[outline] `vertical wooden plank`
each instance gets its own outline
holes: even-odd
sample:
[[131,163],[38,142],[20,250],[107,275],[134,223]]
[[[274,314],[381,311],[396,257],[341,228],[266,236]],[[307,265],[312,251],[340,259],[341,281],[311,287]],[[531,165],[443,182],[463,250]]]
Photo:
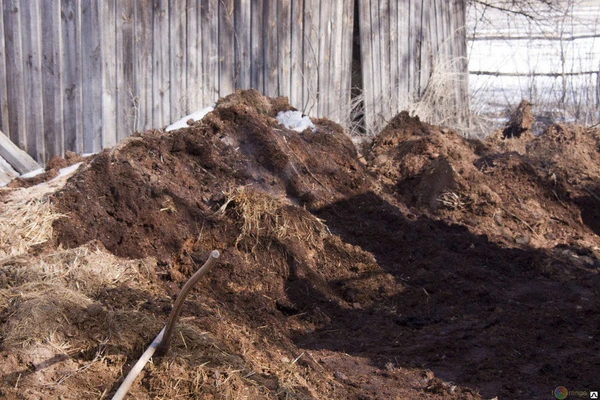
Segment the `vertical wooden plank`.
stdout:
[[234,4],[234,16],[236,60],[236,69],[237,73],[236,88],[242,88],[246,89],[252,87],[251,70],[251,61],[252,41],[251,28],[252,30],[251,19],[251,0],[236,0]]
[[219,98],[230,94],[234,91],[236,75],[235,66],[234,28],[233,24],[234,20],[234,4],[233,0],[219,0],[219,33],[218,38],[219,60]]
[[5,132],[7,136],[10,136],[9,120],[8,113],[7,86],[6,87],[7,70],[6,61],[4,31],[4,9],[3,5],[0,9],[0,131]]
[[343,49],[342,56],[342,69],[343,73],[342,84],[342,93],[344,97],[343,99],[347,120],[350,121],[352,83],[353,53],[354,29],[354,1],[343,1],[344,6],[343,13],[343,31],[342,35],[343,41],[342,45]]
[[303,14],[304,0],[297,0],[292,2],[290,34],[291,36],[291,51],[290,80],[291,84],[289,98],[290,104],[297,109],[302,109],[303,105],[303,87],[304,77],[302,71],[303,59],[303,55],[302,51],[303,47]]
[[[596,74],[596,108],[599,109],[600,109],[600,72],[597,73]],[[600,67],[599,70],[600,71]]]
[[168,0],[154,0],[153,27],[153,66],[152,71],[153,103],[153,126],[157,128],[172,123],[170,113],[171,109],[170,100],[170,91],[171,89],[169,61],[170,50],[169,39],[169,7]]
[[382,109],[382,99],[383,101],[381,82],[382,62],[381,43],[382,39],[380,30],[381,22],[379,16],[379,3],[386,0],[371,0],[370,11],[371,31],[369,35],[371,39],[372,59],[372,73],[371,77],[373,84],[373,121],[375,125],[373,128],[378,129],[378,124],[380,124]]
[[433,44],[431,34],[432,4],[433,0],[422,0],[422,9],[421,32],[421,66],[420,89],[420,94],[423,95],[428,85],[430,77],[433,59],[432,53],[433,51]]
[[134,41],[135,67],[134,72],[135,92],[135,120],[134,129],[137,131],[143,131],[153,128],[152,113],[153,109],[152,94],[152,58],[153,44],[152,40],[153,22],[153,0],[136,0],[134,12]]
[[342,43],[343,21],[343,0],[335,0],[331,2],[331,21],[330,25],[331,29],[330,46],[330,61],[327,73],[329,77],[329,91],[327,95],[327,113],[325,116],[339,123],[343,121],[343,116],[345,104],[343,101],[342,84],[342,76],[347,70],[342,69],[342,54],[343,48]]
[[196,0],[187,0],[186,13],[186,37],[187,42],[186,51],[187,51],[186,58],[186,72],[185,91],[187,99],[188,111],[193,112],[202,108],[202,86],[199,82],[201,75],[201,59],[202,55],[201,48],[200,12],[200,3]]
[[45,6],[43,11],[44,15],[41,20],[42,30],[42,71],[43,93],[43,108],[45,135],[45,147],[46,161],[54,156],[63,154],[63,96],[58,93],[62,85],[62,79],[61,72],[63,67],[62,63],[61,44],[61,31],[60,2],[50,2]]
[[330,84],[330,76],[329,72],[331,59],[330,51],[331,39],[331,2],[322,0],[320,6],[319,44],[318,79],[318,92],[317,117],[326,117],[329,113],[329,100],[331,91]]
[[[22,149],[27,149],[26,136],[26,123],[24,91],[23,61],[21,47],[21,25],[20,21],[21,15],[20,5],[18,0],[5,0],[3,3],[5,35],[5,44],[7,80],[7,99],[9,106],[9,123],[10,139]],[[48,28],[48,22],[45,26]]]
[[384,121],[388,121],[395,113],[395,109],[391,101],[390,72],[390,48],[391,44],[390,39],[390,33],[389,0],[379,0],[379,28],[380,62],[380,92],[379,94],[381,101],[378,103],[382,105],[380,111],[382,120],[381,123],[383,126]]
[[[94,137],[94,152],[98,152],[103,148],[112,147],[117,141],[117,121],[118,117],[117,106],[117,77],[116,48],[116,0],[108,0],[100,2],[100,6],[102,42],[102,83],[103,87],[102,94],[102,134],[100,138]],[[99,147],[97,143],[101,143]]]
[[265,1],[263,4],[264,8],[263,35],[265,41],[264,56],[264,94],[267,96],[278,96],[278,60],[277,37],[277,1]]
[[102,97],[103,91],[102,35],[97,33],[102,32],[103,23],[100,12],[98,1],[94,0],[81,0],[81,31],[82,73],[82,111],[83,153],[90,153],[100,150],[102,146],[103,108],[103,101]]
[[410,27],[412,35],[411,51],[412,51],[411,57],[413,61],[411,67],[411,84],[412,94],[416,99],[420,97],[421,93],[420,92],[421,87],[420,82],[421,60],[422,28],[421,30],[422,10],[422,0],[411,0],[412,10],[410,23]]
[[[200,101],[201,107],[205,107],[211,105],[206,99],[206,91],[205,86],[203,82],[204,76],[204,60],[206,56],[203,51],[204,33],[204,25],[202,25],[206,22],[202,20],[203,7],[203,3],[200,1],[197,6],[197,19],[198,29],[197,27],[198,35],[198,55],[197,59],[198,69],[198,75],[195,82],[196,87],[198,87],[198,91],[200,96]],[[197,1],[195,0],[189,0],[192,1]]]
[[[450,42],[451,43],[450,50],[450,56],[452,59],[456,59],[458,52],[458,38],[459,14],[459,7],[457,7],[457,2],[454,0],[452,0],[448,2],[449,4],[449,25],[452,36]],[[455,86],[453,95],[454,99],[453,106],[457,109],[461,107],[460,82]],[[455,66],[458,67],[458,64]]]
[[398,43],[399,39],[398,28],[398,1],[390,0],[389,5],[389,61],[390,65],[389,80],[389,96],[391,108],[396,113],[400,111],[399,107],[398,96],[399,74],[401,61],[399,60],[398,53]]
[[236,88],[242,88],[246,89],[251,87],[251,62],[252,40],[251,29],[252,31],[252,16],[251,9],[252,5],[250,0],[236,0],[234,6],[235,21],[234,19],[236,47],[236,63],[237,73]]
[[317,116],[318,112],[317,106],[318,102],[318,85],[319,43],[318,34],[320,27],[320,4],[321,0],[304,0],[303,57],[303,75],[304,79],[303,88],[303,112],[312,116]]
[[361,62],[363,89],[365,124],[367,134],[373,134],[374,118],[374,76],[373,72],[374,68],[372,43],[371,0],[359,0],[359,24],[361,51]]
[[64,144],[65,149],[79,153],[83,153],[82,107],[81,86],[81,39],[80,35],[81,31],[81,12],[79,0],[62,0],[61,20],[62,26],[62,54],[63,76],[62,84]]
[[134,75],[134,38],[133,25],[134,13],[133,0],[120,0],[116,2],[116,105],[117,109],[116,122],[116,140],[118,141],[129,136],[134,132],[135,112]]
[[3,5],[0,9],[0,131],[5,132],[7,136],[10,136],[8,105],[7,84],[6,79],[8,75],[7,73],[6,56],[5,52],[6,48],[5,46],[4,23],[4,8]]
[[278,61],[278,95],[290,97],[290,92],[291,62],[291,35],[290,31],[291,27],[291,9],[289,1],[279,1],[277,13],[278,13],[276,29],[277,31]]
[[251,86],[264,94],[264,49],[263,26],[264,21],[263,10],[264,5],[262,0],[253,0],[251,3]]
[[443,54],[443,44],[445,40],[443,30],[443,21],[444,17],[443,11],[444,13],[443,5],[444,1],[440,0],[433,0],[434,6],[434,10],[433,17],[435,28],[435,50],[436,58]]
[[[448,45],[449,57],[454,58],[456,54],[456,43],[457,45],[456,36],[456,14],[455,1],[451,0],[448,3],[448,28],[451,34]],[[454,100],[454,107],[458,104],[459,100],[459,96],[456,90],[453,94]]]
[[443,0],[436,0],[436,18],[438,33],[438,37],[439,45],[438,52],[444,59],[448,61],[448,47],[449,35],[447,27],[447,19],[450,17],[448,13],[448,2]]
[[44,158],[44,136],[43,113],[43,105],[42,98],[43,90],[41,70],[41,48],[40,9],[38,3],[21,0],[22,20],[22,53],[24,64],[24,93],[27,100],[25,108],[25,112],[27,123],[27,152],[35,159],[43,162]]
[[469,94],[469,83],[467,54],[466,29],[466,17],[467,15],[466,2],[461,0],[457,0],[459,9],[458,16],[460,18],[459,25],[459,29],[457,33],[457,37],[459,41],[459,54],[456,56],[460,59],[459,68],[460,68],[459,72],[461,77],[460,82],[461,84],[459,96],[460,96],[460,101],[457,105],[460,112],[460,120],[468,124],[469,124],[469,111],[470,107]]
[[218,43],[218,0],[204,0],[202,3],[202,41],[203,63],[203,76],[205,100],[204,104],[212,104],[219,98],[218,75],[219,60]]
[[406,99],[411,91],[410,81],[411,77],[411,66],[413,62],[412,53],[412,31],[410,25],[412,9],[410,0],[398,2],[398,34],[399,38],[398,43],[398,57],[400,65],[398,89],[397,95],[399,103],[402,107],[402,99]]
[[169,43],[170,51],[169,58],[170,88],[170,122],[174,121],[188,114],[188,108],[185,84],[186,80],[186,73],[185,68],[187,64],[186,37],[186,0],[169,0]]

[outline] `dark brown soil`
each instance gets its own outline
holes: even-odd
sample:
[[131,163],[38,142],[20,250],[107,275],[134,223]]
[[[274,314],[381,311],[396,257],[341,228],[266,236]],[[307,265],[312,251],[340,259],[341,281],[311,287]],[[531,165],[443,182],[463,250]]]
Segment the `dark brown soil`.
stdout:
[[[264,387],[264,398],[313,398],[309,386],[325,398],[389,399],[511,398],[548,398],[556,386],[593,390],[600,375],[599,313],[600,179],[599,132],[571,126],[554,126],[537,139],[523,134],[513,152],[499,138],[483,143],[464,139],[451,130],[426,125],[404,113],[398,115],[374,142],[361,163],[352,143],[339,126],[325,120],[316,120],[317,131],[293,132],[276,123],[276,112],[290,108],[285,99],[268,99],[253,91],[240,91],[218,102],[215,111],[190,128],[168,133],[154,131],[133,137],[100,154],[79,171],[54,198],[54,205],[68,217],[55,222],[56,242],[71,248],[96,239],[116,255],[131,258],[154,256],[159,260],[157,274],[173,295],[213,248],[224,254],[199,291],[211,312],[190,299],[183,311],[237,356],[219,362],[243,370],[246,357],[237,338],[222,331],[221,313],[254,333],[268,352],[308,353],[297,362],[304,366],[307,385],[282,394],[280,382],[264,371],[251,376]],[[145,312],[167,316],[168,307],[144,293],[130,303],[148,302]],[[124,291],[117,296],[107,293],[96,300],[106,307],[135,295]],[[150,375],[143,383],[148,396],[164,381]],[[181,342],[171,350],[177,355],[185,350]],[[130,359],[140,356],[138,350],[125,353]]]

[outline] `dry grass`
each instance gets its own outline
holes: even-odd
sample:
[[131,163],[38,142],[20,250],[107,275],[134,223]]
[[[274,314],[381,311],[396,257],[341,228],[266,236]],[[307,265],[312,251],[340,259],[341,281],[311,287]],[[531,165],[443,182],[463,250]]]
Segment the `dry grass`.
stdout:
[[14,310],[3,327],[4,345],[25,347],[34,344],[49,344],[59,352],[66,353],[71,347],[69,342],[70,328],[78,323],[72,317],[81,317],[85,308],[92,302],[89,298],[79,292],[67,289],[56,285],[37,282],[33,282],[20,286],[20,295],[14,299],[12,306]]
[[[381,131],[389,122],[395,116],[402,111],[408,111],[411,116],[417,116],[423,121],[431,124],[450,127],[462,133],[466,136],[474,136],[472,125],[474,117],[469,111],[467,77],[462,71],[465,60],[461,58],[450,59],[440,55],[435,60],[424,89],[421,94],[414,91],[410,93],[403,93],[404,88],[391,87],[371,100],[375,114],[366,118],[364,112],[364,105],[367,100],[358,88],[353,89],[360,94],[353,96],[350,106],[350,110],[339,110],[331,116],[340,122],[356,143],[371,139]],[[365,125],[367,120],[372,121],[372,126],[368,126],[365,133]],[[459,90],[464,90],[464,96],[457,95]]]
[[[145,316],[134,310],[107,309],[95,299],[108,291],[126,287],[134,291],[152,290],[160,293],[160,289],[151,279],[155,262],[151,260],[122,260],[108,253],[99,245],[92,243],[76,249],[54,249],[42,245],[52,238],[52,222],[62,216],[53,209],[47,196],[59,185],[42,185],[28,189],[7,190],[0,207],[0,312],[3,322],[0,326],[4,355],[19,354],[20,363],[34,365],[45,372],[33,376],[19,371],[29,371],[17,362],[13,387],[27,387],[53,397],[68,378],[85,373],[95,363],[99,363],[107,343],[114,349],[133,351],[144,344],[148,333],[161,324],[153,317]],[[87,352],[98,354],[90,360],[77,361],[78,356]]]
[[263,238],[271,238],[282,242],[293,237],[315,246],[319,245],[320,239],[328,230],[321,220],[307,212],[303,212],[282,199],[277,199],[271,196],[252,189],[248,187],[243,186],[235,189],[230,194],[219,212],[224,213],[231,203],[233,210],[241,221],[241,232],[237,240],[236,245],[245,239],[251,239],[256,245]]
[[[238,399],[242,398],[255,399],[270,398],[269,394],[279,398],[306,398],[306,392],[310,393],[310,398],[326,398],[315,388],[324,382],[335,386],[332,376],[328,373],[310,375],[305,361],[311,357],[308,353],[291,354],[281,350],[258,332],[240,323],[239,319],[225,313],[218,312],[218,320],[211,327],[211,332],[199,332],[195,326],[183,324],[177,329],[170,359],[151,371],[152,386],[157,390],[153,395],[164,398],[187,398],[192,393],[201,393],[209,399],[211,395],[221,399]],[[177,378],[164,379],[168,376]]]
[[431,124],[450,127],[462,132],[466,132],[470,129],[468,125],[469,107],[467,97],[461,99],[456,93],[457,89],[464,85],[466,78],[465,73],[460,71],[465,60],[461,58],[449,59],[439,56],[434,63],[426,87],[422,96],[418,97],[412,94],[403,108],[413,116],[417,115],[422,120]]
[[53,211],[49,202],[35,199],[16,202],[12,202],[0,206],[0,258],[8,256],[13,256],[27,253],[33,247],[47,242],[52,237],[52,223],[63,215]]
[[[127,371],[126,362],[138,356],[164,323],[156,309],[145,309],[146,299],[171,301],[159,277],[155,260],[124,260],[110,254],[99,244],[93,243],[74,249],[53,249],[47,246],[31,252],[33,247],[49,240],[52,234],[51,222],[58,217],[44,195],[41,200],[24,192],[5,202],[0,210],[2,237],[0,263],[0,314],[4,321],[0,326],[4,355],[12,362],[3,366],[3,373],[10,375],[8,395],[17,394],[25,388],[48,398],[76,396],[104,398]],[[201,325],[191,317],[177,325],[171,353],[160,362],[147,365],[143,386],[138,380],[130,395],[136,398],[195,398],[200,394],[208,398],[231,399],[257,399],[275,396],[282,398],[305,398],[308,392],[314,398],[325,398],[318,389],[336,384],[331,374],[312,374],[305,362],[308,354],[294,354],[258,331],[246,327],[238,316],[218,309],[214,302],[196,303],[211,322]],[[241,232],[240,238],[256,242],[268,236],[283,241],[291,239],[320,243],[319,236],[326,234],[326,228],[321,221],[287,203],[246,187],[234,190],[221,211],[239,219]],[[15,237],[5,238],[5,232],[16,233]]]
[[11,287],[17,287],[32,282],[41,282],[67,288],[92,296],[104,289],[125,282],[138,281],[139,285],[143,279],[140,271],[153,262],[149,260],[139,260],[131,261],[118,259],[93,243],[89,245],[73,249],[48,252],[36,257],[25,255],[12,256],[0,258],[0,266],[3,272],[5,282]]

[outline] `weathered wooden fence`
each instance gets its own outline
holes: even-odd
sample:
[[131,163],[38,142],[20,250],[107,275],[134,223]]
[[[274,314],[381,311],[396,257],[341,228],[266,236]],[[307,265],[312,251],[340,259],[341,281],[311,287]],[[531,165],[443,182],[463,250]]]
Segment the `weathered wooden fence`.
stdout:
[[339,121],[350,119],[351,86],[355,5],[360,8],[361,59],[366,111],[387,119],[390,113],[377,108],[376,98],[394,91],[394,99],[423,91],[434,58],[444,47],[452,57],[465,55],[461,39],[449,46],[443,46],[464,24],[463,0],[357,0],[269,0],[1,0],[0,37],[0,129],[41,163],[67,150],[86,153],[98,151],[137,131],[163,126],[195,110],[209,105],[238,88],[255,88],[269,96],[288,96],[292,105],[313,116],[327,116]]
[[454,98],[451,102],[444,102],[454,110],[438,110],[444,113],[453,113],[463,120],[467,118],[468,110],[468,87],[465,30],[466,12],[466,3],[462,0],[419,0],[411,1],[359,0],[360,35],[365,115],[367,128],[372,127],[376,130],[411,101],[417,101],[428,89],[430,78],[435,68],[443,68],[444,79],[451,80],[450,91],[441,95]]

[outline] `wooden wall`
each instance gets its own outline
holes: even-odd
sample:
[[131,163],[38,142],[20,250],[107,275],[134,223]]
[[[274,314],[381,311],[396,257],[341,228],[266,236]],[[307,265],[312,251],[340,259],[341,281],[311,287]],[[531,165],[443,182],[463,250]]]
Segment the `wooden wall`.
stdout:
[[41,162],[65,151],[96,152],[137,131],[164,126],[188,113],[209,105],[238,88],[255,88],[269,96],[287,95],[294,106],[316,116],[325,116],[334,108],[349,103],[353,8],[352,1],[298,0],[293,1],[247,0],[50,0],[46,1],[2,0],[0,23],[0,78],[0,115],[0,127],[12,140]]
[[358,0],[360,28],[360,41],[362,65],[364,104],[367,131],[378,130],[409,102],[419,100],[426,92],[434,68],[444,68],[453,84],[447,95],[454,98],[453,105],[453,113],[459,115],[459,119],[466,119],[468,114],[468,90],[465,29],[466,19],[466,2],[462,0]]
[[[196,110],[209,105],[238,88],[255,88],[269,96],[288,96],[292,105],[312,116],[326,116],[337,121],[348,121],[350,110],[354,8],[353,0],[0,0],[0,129],[38,161],[44,163],[52,156],[70,150],[80,153],[97,152],[134,132],[164,126]],[[427,78],[430,56],[443,47],[439,45],[464,23],[462,0],[359,0],[362,43],[362,67],[367,98],[366,108],[382,115],[374,99],[395,89],[398,97],[414,89],[421,90]],[[464,54],[462,40],[450,45],[452,54]]]

